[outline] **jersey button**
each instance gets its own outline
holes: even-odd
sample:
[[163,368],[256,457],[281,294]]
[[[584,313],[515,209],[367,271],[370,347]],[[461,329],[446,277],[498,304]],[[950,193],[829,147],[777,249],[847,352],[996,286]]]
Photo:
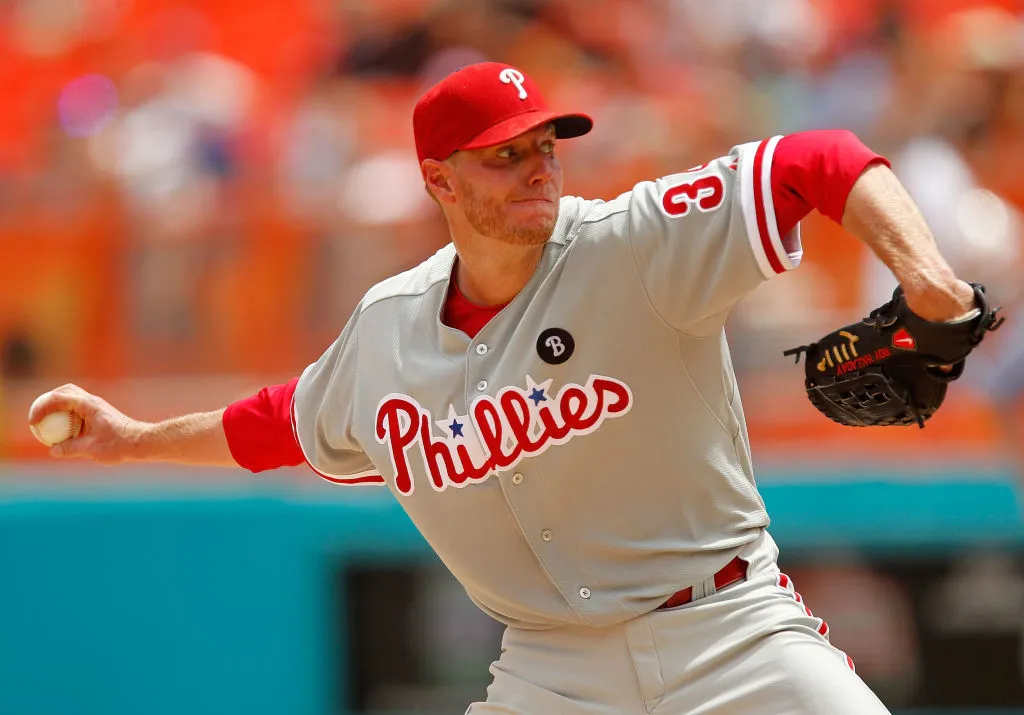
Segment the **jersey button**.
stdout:
[[542,540],[546,542],[551,542],[553,535],[551,529],[544,529],[541,534]]
[[585,587],[579,589],[579,593],[580,597],[584,599],[590,599],[591,593],[589,589]]
[[486,354],[489,349],[487,345],[482,343],[477,345],[476,350],[477,354],[482,356]]
[[512,479],[513,484],[518,485],[523,482],[524,477],[522,473],[517,472],[513,474]]
[[480,380],[477,384],[477,390],[482,391],[486,390],[488,383],[484,380]]

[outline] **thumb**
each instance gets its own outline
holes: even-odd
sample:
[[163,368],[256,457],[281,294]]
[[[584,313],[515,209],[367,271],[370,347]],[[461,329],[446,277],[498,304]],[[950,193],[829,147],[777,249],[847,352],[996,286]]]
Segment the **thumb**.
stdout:
[[50,456],[56,458],[88,457],[90,449],[95,439],[89,436],[77,436],[52,445],[49,450]]

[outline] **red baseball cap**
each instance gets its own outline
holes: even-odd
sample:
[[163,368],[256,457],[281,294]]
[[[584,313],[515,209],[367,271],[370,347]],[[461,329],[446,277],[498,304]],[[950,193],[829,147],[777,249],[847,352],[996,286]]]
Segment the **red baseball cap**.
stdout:
[[499,144],[544,124],[554,123],[557,138],[570,138],[584,135],[592,129],[593,121],[588,115],[580,113],[567,114],[550,111],[533,81],[518,69],[502,63],[486,62],[467,66],[452,73],[425,93],[416,104],[413,114],[414,135],[420,164],[426,158],[444,160],[457,150],[479,148]]

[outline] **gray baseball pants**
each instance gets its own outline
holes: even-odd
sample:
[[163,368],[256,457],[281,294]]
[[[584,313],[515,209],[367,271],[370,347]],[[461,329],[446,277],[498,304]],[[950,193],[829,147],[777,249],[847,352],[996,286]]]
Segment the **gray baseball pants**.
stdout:
[[777,565],[778,549],[766,532],[739,555],[749,563],[747,580],[714,592],[713,582],[697,586],[692,602],[669,610],[657,610],[617,625],[599,629],[573,626],[541,631],[506,628],[500,659],[491,665],[493,677],[486,702],[471,705],[466,715],[821,715],[887,715],[888,710],[855,673],[851,659],[829,643],[826,626],[808,610]]

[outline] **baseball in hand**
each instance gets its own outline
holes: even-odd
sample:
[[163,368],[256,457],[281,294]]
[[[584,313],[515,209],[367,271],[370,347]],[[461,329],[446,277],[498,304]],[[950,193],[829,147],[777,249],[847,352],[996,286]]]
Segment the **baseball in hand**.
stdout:
[[77,436],[82,426],[82,418],[77,414],[70,411],[60,411],[48,414],[35,424],[30,426],[33,435],[44,445],[51,446]]

